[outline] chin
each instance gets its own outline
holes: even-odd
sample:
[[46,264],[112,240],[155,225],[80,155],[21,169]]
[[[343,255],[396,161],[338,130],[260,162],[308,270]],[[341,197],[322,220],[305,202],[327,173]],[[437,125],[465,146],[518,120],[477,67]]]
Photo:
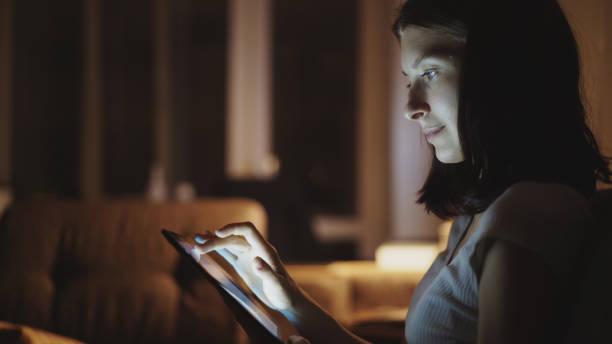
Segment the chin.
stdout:
[[463,154],[460,152],[452,151],[454,152],[440,152],[436,151],[436,158],[441,162],[447,164],[453,164],[463,162],[464,160]]

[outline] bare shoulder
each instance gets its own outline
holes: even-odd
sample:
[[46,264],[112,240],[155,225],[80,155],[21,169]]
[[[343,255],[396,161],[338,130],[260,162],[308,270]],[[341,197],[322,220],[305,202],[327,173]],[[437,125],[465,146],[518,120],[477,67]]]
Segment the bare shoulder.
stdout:
[[566,185],[522,182],[509,187],[484,213],[481,222],[484,237],[497,240],[487,241],[486,250],[475,255],[475,261],[482,265],[482,270],[476,269],[479,279],[479,302],[478,343],[492,343],[557,342],[550,337],[558,334],[556,313],[557,305],[566,300],[551,291],[561,290],[558,278],[566,278],[572,271],[572,267],[580,250],[579,243],[590,215],[587,200],[579,193]]
[[586,220],[590,215],[588,201],[579,193],[572,188],[566,185],[551,183],[520,182],[511,186],[490,205],[483,215],[489,221],[508,223],[540,223],[544,222],[565,223]]

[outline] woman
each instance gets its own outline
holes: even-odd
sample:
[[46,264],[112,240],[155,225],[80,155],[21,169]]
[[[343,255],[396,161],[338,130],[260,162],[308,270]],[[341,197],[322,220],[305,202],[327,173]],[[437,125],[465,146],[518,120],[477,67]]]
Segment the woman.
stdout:
[[[447,249],[438,256],[416,289],[406,320],[405,335],[408,343],[442,343],[465,342],[493,343],[556,342],[566,339],[563,329],[570,325],[568,296],[573,290],[584,241],[588,235],[590,218],[587,201],[595,190],[596,181],[610,182],[610,170],[585,122],[585,112],[580,96],[578,55],[573,34],[558,4],[553,0],[526,1],[409,0],[402,7],[393,28],[401,46],[401,67],[407,81],[405,118],[418,122],[435,155],[428,178],[420,192],[419,202],[441,218],[455,218]],[[298,288],[286,271],[274,248],[267,243],[251,224],[231,224],[217,231],[215,236],[201,246],[204,251],[226,248],[235,253],[245,273],[254,272],[251,285],[268,304],[284,313],[302,334],[313,343],[360,343],[365,342],[345,329]]]

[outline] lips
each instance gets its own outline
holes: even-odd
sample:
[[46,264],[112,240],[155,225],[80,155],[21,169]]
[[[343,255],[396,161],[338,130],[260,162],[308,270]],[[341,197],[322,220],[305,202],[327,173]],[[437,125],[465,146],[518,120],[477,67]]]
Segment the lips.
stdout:
[[437,126],[423,129],[423,133],[428,141],[431,142],[431,141],[438,133],[442,131],[445,127],[444,125],[439,125],[441,126]]

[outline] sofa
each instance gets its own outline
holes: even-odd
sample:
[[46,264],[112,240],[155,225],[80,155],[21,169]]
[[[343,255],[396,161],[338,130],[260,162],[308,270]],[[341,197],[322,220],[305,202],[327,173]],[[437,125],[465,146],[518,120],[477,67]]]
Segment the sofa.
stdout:
[[229,199],[202,199],[187,203],[172,202],[154,203],[136,199],[84,202],[50,199],[41,199],[18,202],[3,215],[0,227],[0,342],[36,342],[35,338],[55,338],[44,342],[59,342],[58,335],[66,337],[67,342],[110,343],[236,343],[241,338],[235,321],[217,292],[186,259],[182,258],[159,232],[163,228],[190,234],[218,228],[229,222],[250,221],[265,235],[267,218],[264,208],[254,200],[233,198]]
[[[169,245],[160,233],[162,228],[189,234],[216,229],[230,222],[252,221],[265,237],[267,230],[266,210],[257,201],[241,198],[205,198],[190,202],[151,202],[140,199],[108,200],[89,202],[43,198],[14,203],[0,221],[0,343],[249,343],[247,338],[217,292],[198,271]],[[298,284],[335,317],[363,337],[382,343],[400,343],[403,336],[403,321],[413,292],[424,271],[388,271],[381,269],[372,261],[350,261],[312,264],[289,264],[287,268]]]

